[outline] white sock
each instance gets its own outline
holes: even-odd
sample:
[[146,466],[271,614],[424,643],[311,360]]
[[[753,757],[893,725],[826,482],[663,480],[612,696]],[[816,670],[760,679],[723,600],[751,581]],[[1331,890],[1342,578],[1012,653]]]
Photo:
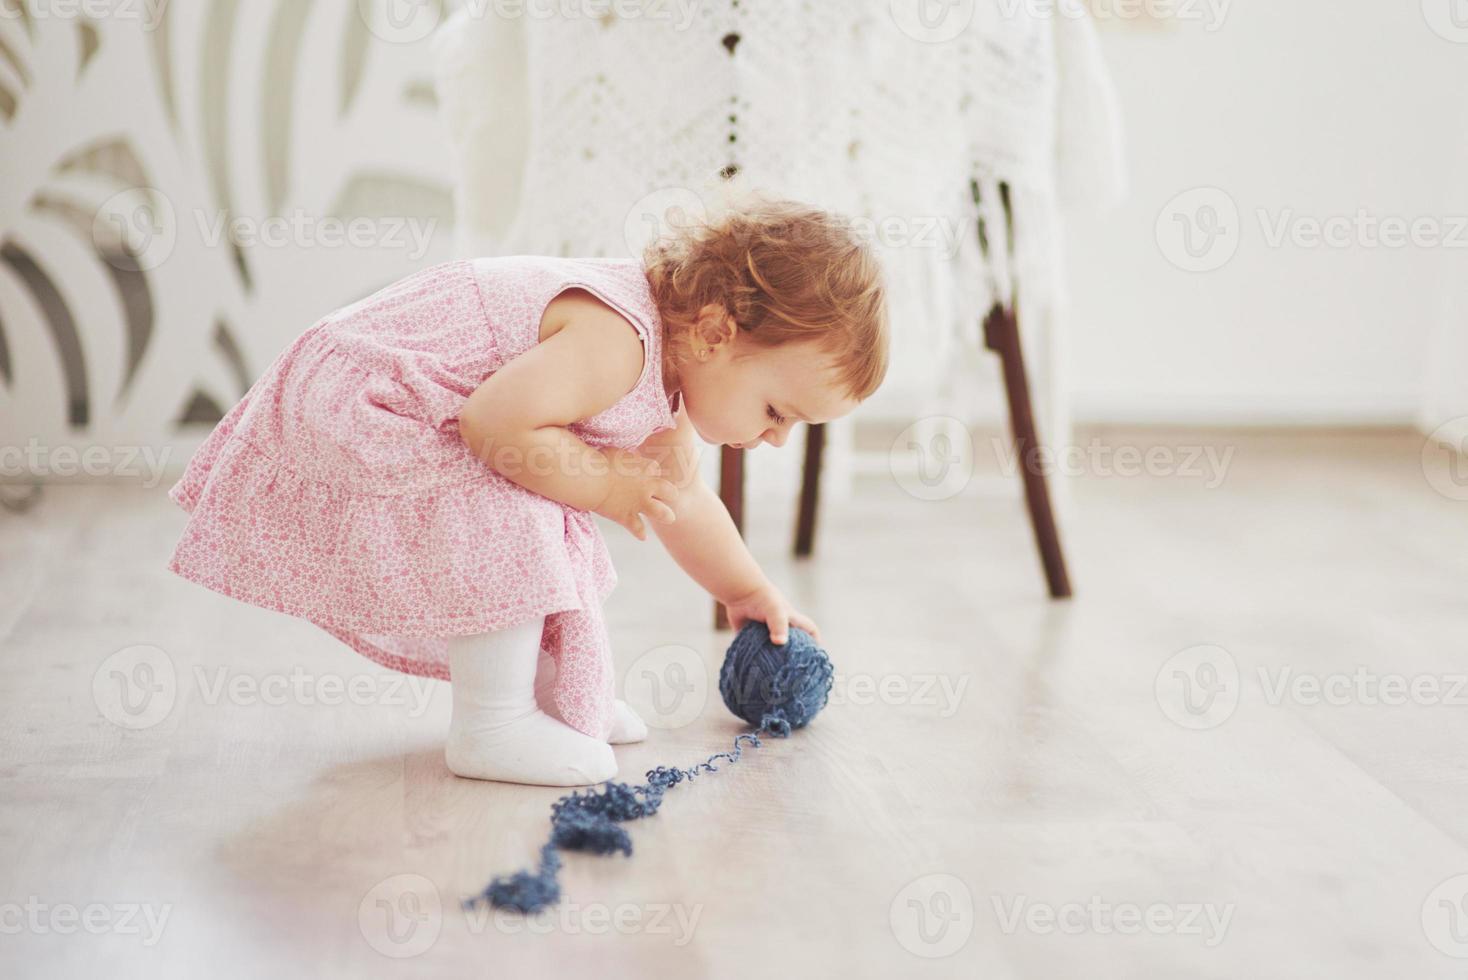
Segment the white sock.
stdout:
[[580,786],[598,783],[616,776],[617,765],[609,744],[585,735],[540,710],[535,699],[535,680],[543,617],[510,628],[477,635],[453,637],[448,644],[453,704],[452,719],[446,746],[446,762],[451,771],[462,777],[549,786]]
[[623,699],[616,699],[615,704],[615,716],[609,740],[609,744],[620,744],[640,742],[646,739],[648,732],[647,724]]
[[[614,719],[608,742],[613,745],[640,742],[646,739],[648,732],[647,724],[623,699],[616,699],[614,706]],[[536,679],[536,692],[538,702],[544,712],[554,719],[562,720],[551,693],[553,689],[557,669],[554,659],[542,653],[539,660]]]

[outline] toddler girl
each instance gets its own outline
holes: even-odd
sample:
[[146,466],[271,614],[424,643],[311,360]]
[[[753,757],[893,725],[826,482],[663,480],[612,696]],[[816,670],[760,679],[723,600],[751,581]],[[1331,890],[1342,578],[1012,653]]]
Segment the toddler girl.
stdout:
[[393,669],[452,681],[452,716],[445,761],[459,776],[554,786],[588,785],[614,777],[618,768],[609,744],[641,740],[647,727],[614,692],[613,663],[601,605],[617,581],[593,512],[646,539],[645,517],[678,564],[727,608],[734,628],[751,619],[767,623],[775,643],[785,643],[790,623],[820,633],[759,570],[721,501],[700,479],[693,439],[745,448],[784,444],[796,420],[819,423],[843,416],[879,387],[887,367],[887,326],[880,275],[872,254],[839,218],[795,203],[757,201],[650,246],[642,260],[516,256],[454,261],[428,268],[322,318],[289,346],[205,440],[169,496],[192,514],[170,563],[172,571],[218,592],[315,622],[362,654]]

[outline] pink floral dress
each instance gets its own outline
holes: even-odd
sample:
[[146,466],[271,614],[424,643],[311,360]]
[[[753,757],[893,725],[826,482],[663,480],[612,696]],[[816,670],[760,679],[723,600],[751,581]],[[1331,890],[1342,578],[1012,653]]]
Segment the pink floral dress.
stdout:
[[418,272],[318,321],[284,351],[204,441],[169,496],[191,515],[169,565],[173,572],[223,594],[314,622],[377,663],[408,673],[448,679],[447,637],[496,630],[544,615],[542,650],[556,661],[553,706],[569,726],[603,740],[611,731],[615,674],[601,605],[618,581],[593,516],[522,488],[474,457],[458,435],[458,409],[489,374],[538,343],[540,318],[550,301],[569,287],[584,287],[627,317],[642,338],[646,361],[636,387],[605,411],[568,427],[590,446],[630,449],[676,422],[662,379],[662,325],[640,263],[632,259],[570,259],[518,256],[446,262]]

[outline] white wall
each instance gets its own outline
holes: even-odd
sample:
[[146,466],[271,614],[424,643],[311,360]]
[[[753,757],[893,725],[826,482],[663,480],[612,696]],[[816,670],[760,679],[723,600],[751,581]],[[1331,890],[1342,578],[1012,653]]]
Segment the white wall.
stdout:
[[[1235,0],[1218,25],[1177,21],[1164,30],[1114,24],[1103,32],[1103,48],[1116,80],[1126,120],[1131,192],[1123,206],[1103,216],[1074,218],[1068,251],[1072,284],[1070,366],[1076,417],[1083,421],[1186,423],[1413,423],[1455,401],[1463,412],[1462,390],[1428,394],[1433,363],[1463,348],[1468,239],[1462,248],[1270,245],[1255,211],[1265,208],[1274,222],[1287,212],[1321,219],[1365,210],[1374,218],[1464,215],[1468,113],[1468,24],[1458,44],[1434,33],[1423,10],[1438,0]],[[1186,272],[1169,262],[1156,230],[1159,216],[1178,193],[1200,186],[1218,187],[1238,206],[1237,253],[1214,271]]]
[[[1441,311],[1429,336],[1423,396],[1419,419],[1420,430],[1433,433],[1440,442],[1451,445],[1468,455],[1468,256],[1445,263],[1441,290]],[[1468,214],[1468,167],[1459,167],[1460,176],[1454,183],[1451,194],[1452,207],[1457,213]],[[1459,127],[1456,161],[1468,161],[1468,123]],[[1463,55],[1468,58],[1468,47]]]

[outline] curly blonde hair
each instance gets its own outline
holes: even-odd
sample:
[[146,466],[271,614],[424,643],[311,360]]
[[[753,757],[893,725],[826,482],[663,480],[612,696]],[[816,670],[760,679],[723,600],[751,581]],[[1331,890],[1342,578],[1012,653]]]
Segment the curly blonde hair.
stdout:
[[842,217],[796,202],[748,196],[741,204],[707,221],[690,223],[648,246],[642,258],[651,289],[667,330],[671,355],[678,363],[689,357],[700,312],[710,303],[727,309],[745,339],[764,348],[812,340],[819,351],[832,355],[836,381],[859,403],[878,389],[888,370],[888,318],[881,270],[873,253]]

